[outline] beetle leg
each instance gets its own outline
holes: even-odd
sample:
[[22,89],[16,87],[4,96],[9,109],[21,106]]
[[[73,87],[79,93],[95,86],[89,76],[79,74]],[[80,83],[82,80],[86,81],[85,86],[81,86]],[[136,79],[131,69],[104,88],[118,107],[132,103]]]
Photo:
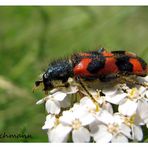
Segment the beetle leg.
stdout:
[[81,80],[81,78],[80,77],[76,77],[76,79],[80,84],[81,86],[91,99],[94,103],[96,106],[96,111],[99,111],[99,105],[95,98],[93,96],[88,90],[87,88]]

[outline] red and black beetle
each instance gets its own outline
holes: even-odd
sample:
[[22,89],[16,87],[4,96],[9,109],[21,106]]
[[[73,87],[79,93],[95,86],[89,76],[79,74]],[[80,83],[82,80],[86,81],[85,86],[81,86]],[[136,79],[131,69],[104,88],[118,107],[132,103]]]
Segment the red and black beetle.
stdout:
[[51,63],[46,71],[43,75],[41,80],[35,82],[35,85],[38,86],[42,83],[44,84],[44,90],[46,91],[51,89],[54,88],[53,83],[51,83],[55,80],[59,80],[63,82],[63,83],[67,82],[68,78],[71,77],[77,79],[78,77],[86,80],[90,80],[99,79],[102,81],[108,81],[114,79],[118,76],[120,75],[124,75],[128,76],[129,75],[146,76],[148,71],[147,64],[143,59],[137,56],[133,53],[124,51],[116,51],[108,52],[103,48],[101,48],[101,49],[93,51],[83,52],[81,52],[74,54],[69,58],[61,59]]

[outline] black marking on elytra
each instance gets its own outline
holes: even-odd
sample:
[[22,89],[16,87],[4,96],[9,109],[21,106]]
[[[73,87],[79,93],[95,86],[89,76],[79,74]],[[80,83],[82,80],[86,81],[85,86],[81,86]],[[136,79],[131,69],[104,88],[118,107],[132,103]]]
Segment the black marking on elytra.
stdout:
[[98,54],[98,57],[94,59],[92,59],[92,60],[88,65],[87,69],[90,73],[95,74],[101,69],[105,66],[105,57],[101,55],[99,56]]
[[116,61],[116,65],[118,66],[119,71],[123,72],[124,73],[132,73],[133,71],[133,66],[129,61],[130,58],[128,56],[124,56],[122,57],[118,57]]
[[138,57],[137,58],[139,61],[141,65],[143,70],[145,70],[147,68],[147,64],[142,58]]

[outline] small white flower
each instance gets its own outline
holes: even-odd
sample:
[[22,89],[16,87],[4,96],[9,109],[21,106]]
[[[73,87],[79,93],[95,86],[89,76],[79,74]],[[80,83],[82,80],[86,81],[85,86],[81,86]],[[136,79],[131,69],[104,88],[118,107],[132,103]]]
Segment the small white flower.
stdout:
[[[97,104],[97,101],[99,105],[103,104],[105,101],[105,97],[100,95],[101,91],[102,90],[98,91],[100,90],[94,90],[90,89],[89,92],[93,97]],[[84,96],[89,97],[87,98],[91,99],[89,95],[83,90],[81,90],[82,94],[84,94]]]
[[57,92],[51,95],[49,95],[45,98],[46,100],[45,106],[48,113],[55,114],[59,114],[60,110],[61,110],[60,101],[62,101],[66,98],[66,94],[62,92]]
[[85,96],[87,97],[83,97],[80,101],[80,109],[81,107],[87,109],[88,112],[93,114],[94,112],[94,114],[100,110],[99,105],[100,104],[97,105],[96,103],[98,102],[94,103],[89,97]]
[[65,107],[67,107],[68,102],[67,100],[65,101],[63,100],[67,98],[68,100],[67,95],[67,94],[57,90],[57,89],[52,90],[55,92],[52,94],[50,94],[44,98],[36,102],[36,104],[41,104],[45,102],[46,102],[45,105],[47,112],[53,114],[58,114],[60,112],[60,108],[63,107],[67,106]]
[[100,113],[101,109],[99,105],[100,104],[96,104],[97,102],[94,103],[90,98],[86,96],[87,97],[83,97],[80,101],[80,105],[78,106],[79,108],[77,109],[85,110],[86,115],[87,113],[87,118],[85,119],[92,121],[92,122],[96,120],[96,116]]
[[135,119],[136,116],[135,115],[131,116],[126,116],[119,114],[121,113],[116,113],[115,115],[117,119],[118,119],[122,122],[120,123],[123,123],[128,126],[131,130],[131,136],[128,136],[129,138],[135,141],[141,141],[143,138],[143,133],[141,128],[138,124],[137,126],[137,123]]
[[55,116],[50,114],[46,116],[46,120],[44,126],[43,125],[42,129],[50,129],[54,127],[57,123],[57,120]]
[[117,121],[116,117],[115,117],[108,112],[104,110],[105,111],[102,111],[98,117],[98,120],[102,123],[98,124],[94,125],[96,126],[90,126],[91,132],[91,133],[93,137],[96,142],[104,143],[113,142],[121,142],[120,140],[122,140],[122,142],[127,142],[128,142],[128,138],[130,135],[130,131],[131,131],[129,127],[124,124],[121,124],[121,122],[119,122],[119,118]]
[[120,107],[118,109],[120,113],[124,115],[131,116],[134,114],[135,114],[135,113],[137,109],[137,103],[135,103],[135,102],[128,99],[127,98],[126,102],[118,106]]
[[[147,89],[142,86],[139,89],[135,88],[130,89],[128,90],[128,94],[124,103],[120,104],[118,110],[119,108],[119,112],[124,115],[131,116],[135,114],[137,109],[137,108],[141,108],[139,106],[146,103],[147,96],[145,94],[147,93]],[[141,110],[139,111],[143,111],[145,110]]]
[[47,116],[46,119],[44,126],[43,125],[42,129],[47,129],[48,131],[47,133],[49,142],[66,142],[68,137],[67,136],[67,135],[70,131],[71,129],[68,127],[64,127],[64,132],[63,130],[63,126],[64,125],[60,124],[59,119],[55,117],[56,116],[50,114],[50,115]]
[[80,107],[76,106],[74,110],[72,111],[67,111],[63,112],[63,116],[60,117],[60,121],[63,126],[63,132],[65,127],[66,128],[69,127],[70,128],[72,132],[72,136],[73,142],[89,142],[90,140],[90,134],[89,130],[85,127],[94,121],[94,118],[90,118],[90,116],[91,115],[87,114],[86,110],[84,110]]
[[68,134],[70,133],[71,129],[71,128],[67,126],[63,126],[62,124],[58,124],[57,126],[53,128],[48,130],[47,135],[48,133],[48,138],[49,142],[56,143],[67,142],[68,138]]
[[86,108],[88,109],[88,111],[95,114],[99,112],[101,108],[110,111],[108,112],[113,112],[113,110],[111,104],[105,101],[105,96],[101,96],[100,93],[101,92],[97,90],[95,91],[90,91],[91,94],[95,100],[95,102],[88,96],[87,95],[80,100],[80,105],[81,105]]
[[105,95],[106,101],[110,102],[110,103],[118,105],[122,103],[122,101],[123,103],[127,95],[127,93],[123,92],[122,88],[123,89],[126,89],[124,87],[126,86],[123,85],[117,85],[109,89],[104,89],[103,92]]

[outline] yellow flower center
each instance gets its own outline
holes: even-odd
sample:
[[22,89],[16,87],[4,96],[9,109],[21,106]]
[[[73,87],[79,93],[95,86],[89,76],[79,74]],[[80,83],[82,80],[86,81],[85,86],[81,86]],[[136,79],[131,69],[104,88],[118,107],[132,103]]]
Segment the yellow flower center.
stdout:
[[119,129],[119,125],[114,123],[113,124],[109,124],[108,127],[108,131],[113,134],[116,134],[117,133]]
[[96,112],[96,110],[91,108],[87,108],[89,113],[95,114]]
[[54,128],[60,123],[59,118],[60,117],[54,117],[56,118],[54,124]]
[[137,88],[132,88],[129,93],[128,98],[131,100],[133,100],[139,96]]
[[76,130],[80,128],[81,127],[81,123],[79,119],[75,119],[72,123],[72,128]]
[[135,115],[134,115],[130,117],[124,117],[124,122],[127,126],[131,127],[134,123],[135,117]]

